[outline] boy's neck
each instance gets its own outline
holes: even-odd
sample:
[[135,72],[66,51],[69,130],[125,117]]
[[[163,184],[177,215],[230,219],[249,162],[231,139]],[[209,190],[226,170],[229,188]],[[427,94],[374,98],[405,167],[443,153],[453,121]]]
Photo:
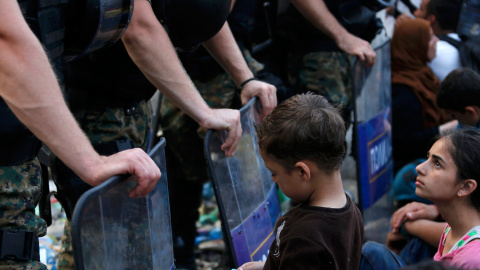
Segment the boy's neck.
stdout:
[[342,182],[340,171],[336,171],[330,174],[320,173],[312,176],[314,182],[312,194],[308,204],[312,206],[331,208],[343,208],[347,201]]

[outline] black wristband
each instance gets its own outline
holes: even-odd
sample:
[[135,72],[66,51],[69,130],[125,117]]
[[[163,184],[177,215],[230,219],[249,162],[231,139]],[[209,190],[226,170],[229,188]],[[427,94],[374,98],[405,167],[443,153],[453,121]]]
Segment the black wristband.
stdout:
[[240,90],[249,82],[255,80],[259,81],[259,79],[255,77],[254,77],[247,79],[240,84],[239,88]]

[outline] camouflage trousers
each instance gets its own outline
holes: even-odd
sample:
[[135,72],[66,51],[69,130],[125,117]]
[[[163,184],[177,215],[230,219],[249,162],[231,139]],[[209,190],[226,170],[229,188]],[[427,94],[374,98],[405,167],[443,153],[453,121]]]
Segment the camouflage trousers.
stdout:
[[321,95],[325,97],[334,104],[341,104],[347,108],[351,108],[353,99],[352,76],[351,72],[352,60],[351,56],[343,52],[312,52],[304,55],[299,66],[298,74],[291,76],[298,79],[295,83],[298,92],[306,92],[310,91]]
[[[141,101],[135,108],[133,113],[127,114],[124,108],[105,108],[101,109],[97,108],[87,110],[83,119],[80,124],[92,144],[98,144],[105,143],[117,140],[129,139],[134,141],[138,147],[146,149],[148,143],[152,122],[152,113],[150,103],[146,101]],[[56,269],[62,270],[71,269],[75,269],[71,231],[71,226],[70,222],[66,221],[64,230],[64,234],[62,238],[62,246]]]
[[[11,230],[20,230],[33,231],[37,236],[42,236],[46,234],[46,225],[45,221],[35,214],[35,208],[41,196],[41,168],[38,159],[34,159],[25,162],[16,166],[0,167],[0,228]],[[0,260],[0,270],[12,269],[16,269],[20,270],[29,269],[35,270],[40,269],[48,269],[41,263],[33,260],[24,262],[8,260]]]

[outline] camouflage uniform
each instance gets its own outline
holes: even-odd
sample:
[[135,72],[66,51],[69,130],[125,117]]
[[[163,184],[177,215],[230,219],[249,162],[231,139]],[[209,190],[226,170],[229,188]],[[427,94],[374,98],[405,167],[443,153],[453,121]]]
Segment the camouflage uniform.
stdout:
[[[0,228],[11,230],[21,230],[32,231],[38,236],[44,236],[46,233],[46,225],[45,221],[35,214],[35,208],[41,196],[41,169],[38,159],[27,161],[16,166],[0,167]],[[45,265],[37,261],[32,260],[24,262],[8,260],[0,260],[0,270],[7,269],[30,269],[34,270],[41,269],[47,269]]]
[[351,58],[347,53],[341,52],[312,52],[304,55],[303,60],[298,72],[298,83],[300,91],[309,91],[320,94],[325,97],[331,102],[335,104],[341,104],[348,108],[351,108],[353,96],[351,68]]
[[[152,113],[150,103],[146,101],[142,101],[134,107],[136,111],[127,116],[124,108],[88,108],[84,117],[80,124],[82,128],[93,145],[124,139],[130,139],[134,141],[138,147],[146,149],[151,128]],[[64,234],[62,238],[62,246],[56,269],[62,270],[69,269],[75,269],[73,254],[73,250],[71,232],[71,223],[67,220],[65,224]]]
[[[325,96],[332,104],[342,104],[342,116],[348,127],[353,106],[354,95],[352,81],[351,67],[355,58],[344,52],[339,48],[334,40],[313,24],[287,0],[280,0],[282,7],[277,17],[279,42],[282,53],[279,57],[284,56],[287,64],[287,72],[290,82],[295,86],[298,93],[303,93],[309,91]],[[342,27],[351,34],[366,41],[370,42],[382,27],[374,12],[365,6],[362,1],[354,2],[343,0],[325,0],[325,7]]]

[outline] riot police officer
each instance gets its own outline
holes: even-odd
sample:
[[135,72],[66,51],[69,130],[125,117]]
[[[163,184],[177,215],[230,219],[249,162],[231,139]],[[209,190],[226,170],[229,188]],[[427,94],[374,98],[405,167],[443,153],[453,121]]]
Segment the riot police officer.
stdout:
[[35,207],[39,199],[41,187],[39,162],[36,158],[40,139],[77,173],[82,180],[94,186],[116,174],[133,173],[139,177],[138,186],[129,194],[134,197],[144,196],[153,189],[160,176],[158,168],[152,160],[141,150],[135,149],[107,157],[101,156],[96,153],[70,113],[63,99],[57,79],[41,44],[27,24],[16,1],[1,1],[0,6],[0,126],[0,231],[1,237],[0,268],[17,269],[47,269],[39,260],[38,236],[46,234],[46,222],[35,214]]
[[[145,148],[148,144],[148,138],[151,122],[151,111],[148,101],[157,88],[170,100],[200,124],[203,129],[228,130],[228,135],[223,147],[227,155],[232,155],[241,134],[239,111],[228,109],[211,109],[203,100],[183,68],[174,49],[194,49],[199,43],[209,39],[208,46],[215,56],[237,79],[239,83],[253,77],[236,45],[225,21],[230,9],[230,1],[164,1],[163,5],[158,1],[137,0],[130,24],[122,38],[122,42],[67,64],[65,78],[67,91],[70,96],[70,103],[78,109],[73,112],[80,115],[79,122],[96,149],[102,153],[113,153],[135,145]],[[57,167],[59,192],[63,194],[63,204],[69,206],[70,215],[77,199],[88,187],[59,163]],[[262,82],[254,82],[247,88],[251,98],[256,95],[264,99],[265,108],[273,108],[276,104],[274,87]],[[58,269],[70,269],[74,267],[70,231],[70,224],[66,223],[62,249],[58,264]],[[198,20],[192,25],[174,19],[189,16],[189,23],[197,16],[210,16],[208,20]],[[178,16],[175,12],[188,12],[189,15]]]
[[[383,26],[376,16],[376,10],[382,8],[380,2],[386,4],[393,1],[378,1],[348,0],[335,1],[325,0],[279,0],[280,6],[278,22],[279,35],[283,43],[284,55],[289,55],[286,59],[290,81],[300,92],[309,91],[325,96],[330,102],[343,105],[344,112],[343,116],[347,125],[350,121],[350,113],[353,107],[353,87],[351,71],[350,73],[353,56],[358,57],[361,61],[365,61],[367,66],[372,66],[375,61],[375,52],[369,43]],[[367,2],[372,5],[367,6]]]

